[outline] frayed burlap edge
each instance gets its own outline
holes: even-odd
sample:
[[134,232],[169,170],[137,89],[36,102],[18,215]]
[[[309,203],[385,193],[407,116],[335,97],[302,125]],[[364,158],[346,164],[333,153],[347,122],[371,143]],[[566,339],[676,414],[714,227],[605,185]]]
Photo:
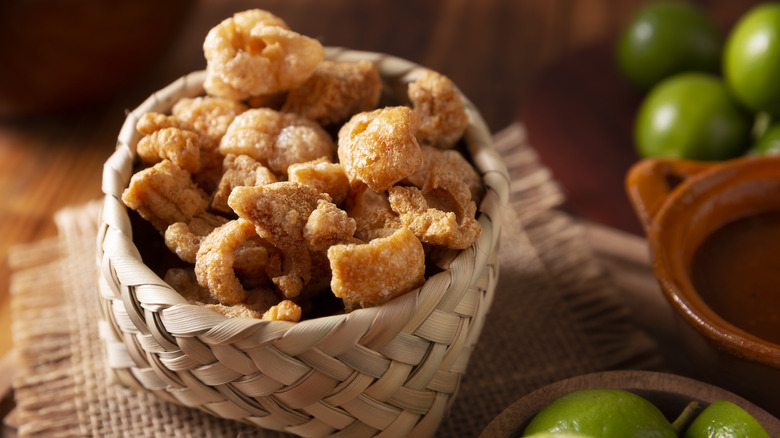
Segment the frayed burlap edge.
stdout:
[[591,341],[597,357],[604,358],[603,369],[658,369],[663,367],[663,361],[653,340],[637,328],[632,319],[629,307],[621,298],[616,286],[603,266],[597,262],[595,254],[587,242],[582,225],[570,216],[556,209],[565,202],[564,190],[558,185],[549,169],[543,165],[534,149],[529,145],[525,128],[519,124],[515,124],[494,136],[494,144],[499,153],[506,158],[512,184],[510,194],[510,206],[505,217],[508,229],[523,229],[549,274],[549,279],[561,292],[575,320]]
[[[15,373],[14,384],[16,404],[15,419],[19,427],[19,436],[83,436],[78,413],[78,383],[74,379],[75,353],[74,349],[75,335],[74,325],[79,323],[77,313],[63,311],[67,308],[80,306],[70,306],[71,295],[65,288],[72,279],[68,277],[68,257],[63,257],[65,249],[78,251],[84,248],[68,248],[68,234],[61,231],[59,237],[14,249],[8,261],[14,271],[11,284],[12,327],[16,369],[24,371]],[[83,225],[95,227],[95,223]]]

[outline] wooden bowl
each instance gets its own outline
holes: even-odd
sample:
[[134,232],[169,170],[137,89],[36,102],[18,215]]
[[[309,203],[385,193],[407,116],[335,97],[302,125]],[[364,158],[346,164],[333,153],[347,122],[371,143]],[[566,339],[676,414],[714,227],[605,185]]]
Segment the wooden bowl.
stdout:
[[702,408],[717,400],[726,400],[737,404],[759,421],[770,436],[780,436],[780,421],[764,410],[744,399],[721,388],[689,378],[672,374],[649,371],[608,371],[574,377],[545,386],[525,396],[508,407],[487,426],[480,435],[480,438],[500,438],[519,437],[532,418],[542,409],[556,399],[572,391],[591,388],[609,388],[627,390],[643,397],[659,408],[670,421],[674,420],[690,401],[697,401]]

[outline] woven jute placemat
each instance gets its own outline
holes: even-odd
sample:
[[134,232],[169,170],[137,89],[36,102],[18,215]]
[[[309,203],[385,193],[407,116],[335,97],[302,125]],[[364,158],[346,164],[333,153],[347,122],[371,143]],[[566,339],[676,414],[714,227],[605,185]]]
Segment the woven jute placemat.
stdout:
[[[554,208],[563,202],[563,193],[528,143],[522,125],[514,124],[495,135],[495,144],[507,163],[512,179],[511,207],[505,219],[500,252],[500,277],[492,308],[452,409],[441,425],[437,435],[443,437],[477,436],[495,416],[517,399],[540,386],[575,375],[611,369],[654,369],[662,365],[656,344],[632,323],[630,314],[604,269],[596,262],[576,221]],[[287,435],[217,418],[203,412],[161,401],[149,394],[134,392],[114,384],[106,367],[104,347],[99,334],[95,235],[99,202],[62,209],[55,217],[59,232],[58,238],[16,248],[8,258],[14,272],[11,282],[16,369],[14,384],[19,436],[142,437],[279,437]]]

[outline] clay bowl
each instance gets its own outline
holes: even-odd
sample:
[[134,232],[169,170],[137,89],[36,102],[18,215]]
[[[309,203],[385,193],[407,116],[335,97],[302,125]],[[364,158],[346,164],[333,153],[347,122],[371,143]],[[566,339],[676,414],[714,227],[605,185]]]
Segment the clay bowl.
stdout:
[[[775,415],[780,414],[780,346],[739,328],[711,309],[694,287],[692,277],[692,262],[695,252],[707,237],[727,223],[768,212],[780,212],[780,155],[742,158],[720,163],[709,163],[662,159],[648,159],[639,162],[629,170],[626,181],[628,195],[646,231],[653,270],[665,296],[677,315],[680,336],[692,362],[703,379],[715,383],[747,398]],[[736,301],[745,300],[741,295]]]
[[608,371],[574,377],[545,386],[523,397],[511,405],[493,420],[480,434],[480,438],[500,438],[519,437],[526,426],[539,411],[556,399],[574,390],[593,388],[607,388],[622,389],[638,394],[658,407],[671,422],[690,402],[697,401],[702,409],[717,400],[727,400],[739,405],[759,421],[770,436],[780,436],[780,421],[761,408],[734,394],[718,387],[692,379],[672,374],[648,371]]

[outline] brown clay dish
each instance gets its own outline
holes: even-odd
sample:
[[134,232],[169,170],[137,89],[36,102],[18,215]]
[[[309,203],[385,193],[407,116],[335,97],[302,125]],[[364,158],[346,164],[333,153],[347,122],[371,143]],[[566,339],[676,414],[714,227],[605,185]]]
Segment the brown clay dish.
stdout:
[[[704,300],[692,281],[692,263],[697,250],[714,232],[737,220],[770,212],[780,212],[780,157],[762,156],[741,158],[725,162],[707,163],[665,159],[647,159],[639,162],[629,170],[626,182],[628,194],[638,216],[645,226],[653,269],[665,296],[679,317],[681,338],[690,354],[690,359],[706,379],[748,398],[777,416],[780,412],[780,346],[740,328],[717,313]],[[733,299],[736,304],[742,304],[751,286],[745,286],[745,290],[738,290]],[[732,254],[733,261],[744,260],[745,254]],[[780,253],[780,242],[765,242],[775,246]],[[766,273],[758,270],[750,276],[759,276]],[[734,278],[739,289],[741,278]]]

